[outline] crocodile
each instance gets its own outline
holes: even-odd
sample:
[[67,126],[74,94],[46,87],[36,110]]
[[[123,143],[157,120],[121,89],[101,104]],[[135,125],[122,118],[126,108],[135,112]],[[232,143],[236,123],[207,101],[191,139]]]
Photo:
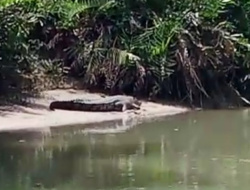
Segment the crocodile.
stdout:
[[127,110],[131,110],[136,109],[136,110],[140,109],[141,103],[139,100],[131,96],[117,95],[113,96],[107,97],[104,98],[92,99],[77,99],[65,101],[54,101],[49,105],[50,110],[61,109],[65,110],[84,111],[108,112],[109,111],[121,111],[123,112]]

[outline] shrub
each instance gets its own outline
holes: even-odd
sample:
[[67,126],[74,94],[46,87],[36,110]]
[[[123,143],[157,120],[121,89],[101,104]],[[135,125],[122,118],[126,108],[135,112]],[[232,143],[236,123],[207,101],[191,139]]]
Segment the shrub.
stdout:
[[240,94],[247,94],[249,87],[248,81],[249,67],[248,51],[249,28],[242,23],[248,23],[250,6],[248,1],[218,0],[197,1],[187,0],[182,1],[138,0],[107,0],[75,1],[71,0],[51,1],[26,0],[28,1],[3,1],[1,11],[1,25],[0,34],[3,41],[0,48],[4,53],[0,61],[0,83],[7,81],[20,81],[19,77],[25,74],[34,74],[34,69],[60,78],[64,69],[69,68],[69,75],[80,78],[86,88],[104,90],[110,93],[124,93],[149,97],[156,97],[171,100],[185,101],[191,105],[202,106],[209,105],[218,106],[241,105],[246,102]]

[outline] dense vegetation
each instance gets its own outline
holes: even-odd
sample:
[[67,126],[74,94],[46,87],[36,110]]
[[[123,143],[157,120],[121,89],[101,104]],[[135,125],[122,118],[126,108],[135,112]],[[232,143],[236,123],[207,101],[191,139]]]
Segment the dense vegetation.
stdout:
[[4,97],[12,93],[16,94],[17,89],[23,92],[37,90],[42,86],[46,88],[51,87],[44,79],[46,78],[57,83],[65,76],[71,76],[79,79],[85,88],[101,90],[114,94],[120,93],[164,99],[188,103],[189,105],[218,107],[239,106],[248,103],[246,99],[250,98],[249,68],[250,64],[249,42],[250,36],[250,0],[112,0],[15,0],[1,0],[0,5],[0,92]]

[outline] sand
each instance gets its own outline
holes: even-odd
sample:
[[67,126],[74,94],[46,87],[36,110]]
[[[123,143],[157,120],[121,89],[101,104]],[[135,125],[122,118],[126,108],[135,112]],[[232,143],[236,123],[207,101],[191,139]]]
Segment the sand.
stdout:
[[68,100],[76,98],[97,98],[101,96],[101,94],[95,93],[89,93],[85,91],[68,89],[69,90],[58,90],[44,91],[41,98],[36,98],[30,99],[31,105],[26,107],[17,105],[11,106],[0,106],[0,131],[23,130],[38,130],[46,128],[56,127],[68,125],[85,124],[98,123],[107,121],[122,120],[129,118],[139,118],[140,120],[160,117],[165,116],[177,114],[189,111],[188,108],[166,105],[158,103],[142,101],[141,110],[134,112],[129,111],[123,112],[87,112],[73,111],[59,110],[51,111],[47,108],[51,102],[55,100]]

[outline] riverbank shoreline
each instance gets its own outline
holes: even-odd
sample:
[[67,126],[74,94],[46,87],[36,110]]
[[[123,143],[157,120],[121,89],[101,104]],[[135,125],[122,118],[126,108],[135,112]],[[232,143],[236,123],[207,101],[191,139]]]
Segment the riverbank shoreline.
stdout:
[[47,128],[64,126],[69,125],[80,125],[98,123],[109,121],[119,120],[123,120],[125,118],[137,118],[141,120],[160,117],[173,115],[189,111],[189,109],[184,107],[173,106],[157,103],[146,101],[142,101],[141,110],[134,112],[110,112],[106,113],[100,112],[85,112],[75,111],[57,110],[53,111],[49,110],[49,105],[52,101],[59,100],[68,100],[78,98],[97,98],[103,96],[99,93],[90,93],[83,90],[77,90],[69,89],[65,90],[59,89],[61,90],[54,90],[46,91],[42,92],[40,98],[32,98],[28,101],[31,103],[27,106],[14,105],[10,106],[0,106],[0,131],[27,130],[37,130]]

